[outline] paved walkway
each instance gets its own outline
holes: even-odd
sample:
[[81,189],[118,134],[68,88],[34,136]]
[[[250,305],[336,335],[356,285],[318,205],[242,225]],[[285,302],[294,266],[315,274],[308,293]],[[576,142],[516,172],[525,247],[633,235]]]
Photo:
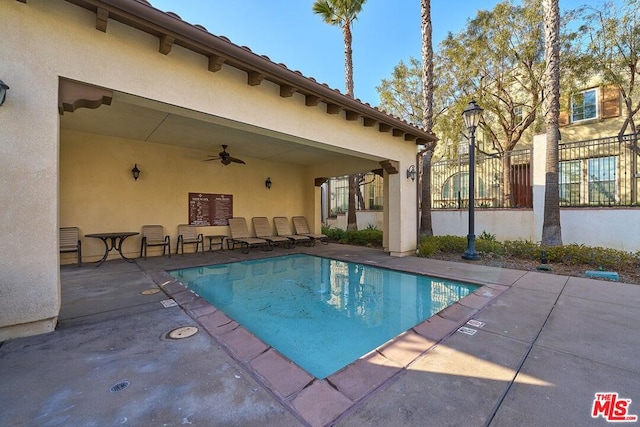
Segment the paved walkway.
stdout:
[[[479,291],[379,351],[324,381],[312,379],[294,387],[287,370],[280,377],[272,375],[282,363],[269,349],[256,355],[238,354],[239,347],[225,333],[209,335],[221,324],[211,321],[216,309],[187,296],[164,276],[163,270],[292,253],[278,248],[267,254],[255,249],[248,255],[233,251],[151,258],[130,264],[120,260],[110,261],[99,267],[62,267],[62,305],[58,327],[54,333],[8,341],[0,346],[0,425],[25,426],[95,426],[118,425],[145,426],[264,426],[334,425],[343,426],[486,426],[608,425],[603,416],[591,418],[595,393],[618,393],[619,399],[631,399],[627,415],[640,415],[640,336],[636,323],[640,317],[640,286],[480,266],[414,258],[392,258],[378,250],[337,245],[320,245],[298,251],[487,285]],[[200,331],[187,339],[171,339],[167,333],[181,326],[198,326]],[[172,295],[181,305],[166,308],[160,302]],[[472,335],[456,331],[462,325],[476,332]],[[238,328],[226,332],[240,335]]]

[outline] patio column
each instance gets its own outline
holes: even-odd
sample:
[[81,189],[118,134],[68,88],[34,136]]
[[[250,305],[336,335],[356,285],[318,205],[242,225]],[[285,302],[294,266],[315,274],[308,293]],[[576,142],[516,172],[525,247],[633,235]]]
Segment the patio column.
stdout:
[[[409,179],[402,173],[396,173],[390,174],[385,171],[384,176],[385,187],[384,226],[385,228],[383,245],[390,255],[401,257],[415,254],[416,246],[416,231],[417,223],[416,200],[416,194],[415,183]],[[409,165],[403,165],[398,170],[403,171],[407,169]]]

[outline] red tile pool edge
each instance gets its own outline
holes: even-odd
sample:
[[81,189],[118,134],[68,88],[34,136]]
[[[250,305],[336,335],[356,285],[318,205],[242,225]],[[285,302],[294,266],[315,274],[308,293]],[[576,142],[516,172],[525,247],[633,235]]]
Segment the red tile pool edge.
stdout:
[[409,367],[419,358],[441,341],[452,334],[509,287],[501,285],[484,285],[465,297],[326,378],[321,381],[309,374],[189,289],[179,281],[164,271],[159,271],[151,274],[155,283],[204,329],[251,375],[271,393],[300,420],[312,425],[326,425],[334,421],[363,399],[379,389],[392,378]]

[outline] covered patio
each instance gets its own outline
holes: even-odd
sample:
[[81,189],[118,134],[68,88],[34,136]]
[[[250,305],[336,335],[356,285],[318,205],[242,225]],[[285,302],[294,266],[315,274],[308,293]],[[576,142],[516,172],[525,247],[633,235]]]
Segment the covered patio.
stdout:
[[[9,60],[0,62],[0,78],[10,86],[6,101],[0,109],[0,141],[6,152],[0,159],[4,187],[0,195],[6,211],[2,225],[6,242],[0,250],[3,267],[0,278],[6,297],[0,303],[0,340],[53,331],[60,308],[59,265],[75,261],[75,254],[58,254],[58,229],[63,226],[79,227],[82,235],[109,232],[139,232],[143,224],[161,224],[175,243],[178,224],[189,223],[189,194],[232,195],[232,215],[247,218],[304,215],[315,233],[320,231],[320,186],[328,177],[374,170],[385,177],[384,250],[393,257],[413,254],[416,247],[416,186],[404,173],[415,161],[418,146],[436,138],[428,133],[258,54],[181,19],[177,15],[157,10],[144,0],[27,0],[3,2],[0,55]],[[103,252],[102,241],[83,238],[83,259],[98,260]],[[222,151],[222,145],[227,145],[229,154],[247,163],[222,166],[219,161],[203,162]],[[139,251],[140,236],[132,236],[123,244],[123,254],[133,256]],[[204,225],[199,232],[212,235],[228,234],[224,225]],[[138,179],[131,177],[134,164],[140,172]],[[269,177],[271,189],[264,184]]]

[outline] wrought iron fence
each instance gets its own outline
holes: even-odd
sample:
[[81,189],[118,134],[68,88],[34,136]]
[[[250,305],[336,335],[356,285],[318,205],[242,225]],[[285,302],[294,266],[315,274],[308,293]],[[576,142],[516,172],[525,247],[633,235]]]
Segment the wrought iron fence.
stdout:
[[[566,207],[621,206],[640,206],[640,151],[636,135],[629,134],[622,137],[617,136],[559,144],[559,165],[558,170],[560,206]],[[482,155],[476,156],[475,174],[476,178],[476,207],[519,208],[532,208],[532,186],[531,149],[523,149],[502,154]],[[468,155],[463,153],[457,159],[440,161],[432,163],[432,209],[463,209],[468,207]]]
[[630,206],[639,204],[638,200],[639,180],[640,176],[638,168],[640,154],[637,142],[637,136],[632,134],[621,137],[611,137],[559,144],[559,170],[558,168],[560,206],[572,207],[583,206]]
[[[532,188],[531,149],[527,148],[499,154],[481,154],[476,156],[475,177],[475,206],[481,208],[532,208]],[[461,154],[457,159],[440,161],[432,163],[432,209],[462,209],[468,207],[469,159],[467,154]]]

